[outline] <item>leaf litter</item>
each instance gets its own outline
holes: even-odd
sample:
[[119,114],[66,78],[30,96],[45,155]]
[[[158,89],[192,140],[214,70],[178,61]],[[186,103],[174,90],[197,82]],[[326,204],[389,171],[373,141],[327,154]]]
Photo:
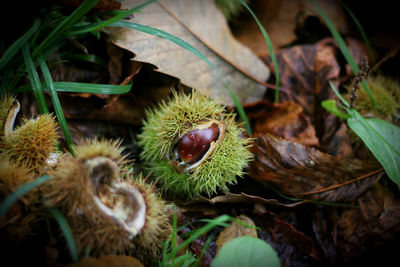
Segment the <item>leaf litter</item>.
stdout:
[[[384,248],[396,244],[400,237],[399,219],[400,213],[399,196],[377,162],[357,159],[349,139],[349,131],[344,123],[321,107],[320,102],[326,99],[337,99],[328,85],[329,79],[338,88],[354,75],[341,57],[335,42],[332,38],[319,39],[315,44],[289,45],[299,37],[293,34],[295,26],[293,21],[286,26],[282,21],[283,14],[276,18],[275,25],[286,28],[281,39],[277,38],[279,30],[271,31],[271,38],[280,49],[276,52],[281,74],[281,103],[273,104],[269,101],[269,93],[265,87],[269,74],[268,66],[273,71],[272,63],[264,50],[254,53],[264,60],[259,59],[230,36],[228,25],[220,16],[214,5],[205,5],[210,12],[199,13],[186,4],[180,4],[176,1],[160,1],[159,5],[151,5],[130,20],[163,29],[179,36],[190,36],[186,40],[203,52],[225,73],[234,73],[228,77],[245,108],[255,134],[252,150],[256,158],[247,169],[248,175],[230,192],[222,192],[211,198],[201,197],[184,205],[176,199],[180,216],[178,225],[204,218],[214,218],[220,214],[228,214],[234,217],[243,216],[257,227],[256,235],[273,246],[279,255],[283,266],[311,266],[325,264],[348,264],[356,262],[368,262],[370,252],[376,252],[385,255]],[[134,156],[140,149],[132,142],[132,129],[134,138],[139,132],[145,109],[169,97],[172,88],[189,91],[191,86],[229,106],[233,105],[218,77],[207,65],[180,48],[167,44],[161,44],[160,40],[134,32],[134,36],[116,36],[126,31],[114,29],[104,50],[108,63],[106,68],[94,68],[85,64],[60,64],[51,69],[55,80],[118,84],[132,82],[132,90],[128,94],[115,96],[60,93],[60,99],[74,140],[77,144],[82,138],[101,136],[117,139],[122,138]],[[209,233],[214,236],[203,257],[202,266],[209,266],[216,255],[219,235],[231,228],[218,227]],[[358,63],[367,52],[365,46],[355,39],[347,38],[347,44]],[[21,103],[24,116],[31,116],[38,110],[29,95],[24,93]],[[194,241],[189,248],[195,255],[200,255],[207,237],[203,236]],[[253,33],[242,30],[240,40],[255,51],[262,44],[253,38],[254,45],[241,37],[253,37]],[[341,21],[344,17],[338,17],[337,23],[346,27],[348,22]],[[201,226],[195,223],[186,228],[194,230]],[[249,190],[244,184],[259,188],[255,191]],[[247,230],[235,225],[236,233]],[[397,56],[392,55],[381,64],[391,60]],[[195,77],[205,71],[207,77]],[[140,161],[133,165],[140,170]],[[234,54],[240,54],[241,58],[233,58]],[[275,10],[284,11],[284,6]],[[274,19],[265,15],[265,20]]]

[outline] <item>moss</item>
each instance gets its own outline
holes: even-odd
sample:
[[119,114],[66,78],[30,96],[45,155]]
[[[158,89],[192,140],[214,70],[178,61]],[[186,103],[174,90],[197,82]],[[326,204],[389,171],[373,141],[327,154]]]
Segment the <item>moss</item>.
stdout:
[[[358,98],[355,102],[355,109],[363,115],[367,115],[383,119],[388,121],[392,121],[392,115],[396,115],[399,111],[400,107],[400,87],[399,83],[394,80],[389,78],[382,75],[375,76],[369,76],[365,80],[369,87],[377,102],[381,109],[380,112],[377,111],[373,103],[366,92],[363,86],[357,91],[357,96]],[[346,88],[350,91],[351,87],[350,86]]]
[[[215,2],[217,6],[222,12],[227,20],[231,20],[234,16],[238,15],[243,9],[243,5],[241,4],[239,0],[215,0]],[[247,3],[248,1],[246,0],[243,2]]]

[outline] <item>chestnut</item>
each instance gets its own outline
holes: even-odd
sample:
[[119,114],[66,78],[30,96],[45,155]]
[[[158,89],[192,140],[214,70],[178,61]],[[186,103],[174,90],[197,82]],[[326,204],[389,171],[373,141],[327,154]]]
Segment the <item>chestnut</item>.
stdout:
[[170,194],[187,198],[191,198],[203,193],[209,196],[219,190],[228,190],[227,185],[235,183],[237,178],[244,174],[243,170],[252,158],[252,154],[249,152],[250,138],[243,138],[243,129],[237,125],[234,113],[227,113],[222,105],[194,90],[190,95],[173,92],[173,97],[166,102],[161,104],[159,108],[147,111],[142,132],[139,136],[139,143],[143,149],[140,155],[146,171],[154,175],[155,179],[161,182],[164,191]]

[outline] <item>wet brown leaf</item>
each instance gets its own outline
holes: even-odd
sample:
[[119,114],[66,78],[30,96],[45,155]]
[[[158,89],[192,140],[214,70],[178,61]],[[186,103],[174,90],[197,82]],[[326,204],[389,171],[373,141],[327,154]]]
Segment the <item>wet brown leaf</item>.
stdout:
[[317,247],[313,240],[308,236],[298,230],[290,224],[280,219],[272,212],[268,211],[264,216],[254,216],[252,217],[256,225],[262,229],[258,233],[259,238],[270,244],[277,252],[280,258],[282,266],[320,266],[321,264],[320,258],[318,254]]
[[[280,101],[285,101],[289,100],[299,104],[303,107],[304,111],[311,119],[317,133],[320,143],[323,147],[328,146],[330,141],[340,125],[339,119],[321,107],[321,101],[328,99],[338,99],[327,81],[331,81],[337,88],[341,82],[349,78],[352,74],[346,66],[341,66],[340,61],[341,54],[333,38],[326,38],[313,45],[309,45],[293,46],[289,48],[280,50],[276,54],[281,77],[281,85],[286,93],[281,93]],[[349,48],[355,58],[356,62],[359,63],[362,55],[367,55],[367,51],[364,45],[360,42],[352,39],[346,39]],[[271,68],[273,65],[269,57],[267,60],[268,64]]]
[[277,138],[269,134],[265,135],[257,135],[252,150],[255,155],[255,159],[249,168],[249,175],[253,178],[266,182],[275,186],[284,194],[305,199],[333,202],[351,202],[372,186],[382,176],[383,172],[376,164],[348,158],[339,160],[314,148],[307,147],[300,144]]
[[[110,29],[112,39],[115,44],[134,53],[137,61],[149,63],[157,67],[157,71],[176,77],[181,80],[183,84],[197,89],[204,94],[217,99],[227,105],[233,106],[234,104],[228,91],[223,84],[224,80],[230,84],[241,103],[252,102],[262,98],[265,91],[264,82],[269,78],[269,71],[265,64],[253,54],[248,48],[236,41],[232,35],[223,15],[217,8],[213,0],[191,1],[163,0],[146,7],[130,21],[153,27],[168,32],[192,45],[198,50],[220,70],[223,77],[215,71],[204,61],[197,56],[167,40],[137,31],[121,28]],[[123,1],[123,8],[131,8],[141,2],[135,0]]]
[[[380,264],[385,262],[390,263],[384,258],[375,255],[386,254],[381,250],[387,250],[387,254],[397,253],[397,245],[400,238],[400,202],[398,194],[383,186],[378,183],[375,187],[367,192],[361,197],[357,201],[360,208],[348,209],[335,209],[323,210],[316,212],[313,216],[313,226],[318,242],[322,247],[326,255],[330,260],[332,264],[338,265],[343,264],[349,264],[355,261],[363,259],[367,263],[371,263],[375,262]],[[393,254],[391,258],[396,257]]]
[[239,222],[234,221],[221,232],[218,237],[216,242],[217,246],[217,253],[221,248],[224,244],[232,240],[232,239],[244,236],[249,236],[258,238],[257,237],[257,232],[255,228],[255,224],[251,218],[243,214],[235,218],[239,220],[244,223],[244,225],[237,223]]
[[303,108],[299,105],[293,102],[289,101],[273,104],[266,101],[259,101],[245,106],[246,113],[253,127],[254,133],[264,134],[269,133],[286,139],[291,141],[300,143],[305,145],[316,146],[318,145],[318,140],[316,136],[315,130],[308,116],[303,113]]
[[[310,1],[306,0],[299,0],[295,1],[289,0],[273,0],[263,1],[250,1],[250,6],[257,16],[267,31],[273,44],[275,51],[281,47],[289,44],[296,40],[296,30],[299,28],[304,28],[308,20],[314,18],[319,18],[319,14],[314,9]],[[252,51],[262,58],[270,54],[262,34],[253,18],[247,12],[243,12],[237,22],[234,20],[233,33],[238,40],[250,47]],[[342,33],[348,33],[348,28],[345,13],[342,7],[337,1],[331,0],[317,0],[317,2],[328,15],[337,29]]]

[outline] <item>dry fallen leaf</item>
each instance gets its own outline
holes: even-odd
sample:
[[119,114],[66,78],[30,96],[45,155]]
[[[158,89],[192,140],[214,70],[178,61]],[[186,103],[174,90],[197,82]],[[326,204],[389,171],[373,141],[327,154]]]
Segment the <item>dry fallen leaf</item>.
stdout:
[[[334,115],[322,108],[321,102],[327,99],[338,99],[327,81],[331,81],[338,89],[340,83],[350,78],[353,74],[342,62],[340,58],[341,53],[333,38],[326,38],[313,45],[305,45],[293,46],[289,48],[280,50],[276,55],[280,71],[282,92],[280,95],[280,100],[285,101],[289,100],[301,105],[306,115],[310,116],[312,124],[314,125],[321,146],[326,147],[330,146],[330,141],[340,125],[340,120]],[[346,39],[349,48],[357,63],[359,63],[363,55],[367,55],[367,51],[365,47],[361,42],[351,39]],[[273,66],[270,58],[267,58],[268,66]]]
[[235,219],[237,219],[244,223],[244,225],[239,224],[238,222],[234,221],[221,232],[218,237],[216,242],[217,244],[217,253],[221,248],[224,244],[232,240],[232,239],[244,236],[249,236],[258,238],[257,237],[257,232],[255,228],[255,224],[251,218],[247,216],[242,214]]
[[282,138],[305,145],[314,146],[318,146],[318,139],[314,128],[308,116],[304,114],[302,107],[294,102],[288,101],[281,103],[272,103],[265,101],[259,101],[245,106],[246,113],[253,127],[254,133],[260,133],[262,134],[269,133]]
[[[297,39],[296,30],[303,28],[314,18],[319,18],[318,14],[313,7],[309,0],[273,0],[263,1],[251,1],[250,6],[265,28],[273,44],[275,51],[280,48],[291,43]],[[243,11],[243,15],[239,18],[237,23],[233,20],[234,25],[233,30],[235,36],[243,43],[252,49],[259,57],[264,58],[269,55],[269,51],[262,34],[253,18]],[[321,7],[328,15],[337,29],[344,34],[348,33],[348,28],[345,13],[340,3],[334,0],[316,0]]]
[[[186,1],[172,0],[162,0],[143,8],[142,12],[136,14],[130,21],[163,30],[187,42],[198,50],[221,71],[222,76],[212,69],[207,63],[197,56],[170,41],[137,31],[124,28],[109,28],[112,41],[117,45],[134,53],[137,61],[149,63],[155,66],[158,71],[179,78],[183,84],[197,89],[204,94],[217,99],[224,104],[234,106],[230,95],[223,82],[227,80],[241,103],[253,102],[262,98],[265,91],[264,82],[269,78],[269,71],[262,61],[255,56],[248,48],[236,41],[232,35],[223,15],[217,8],[213,0]],[[123,8],[131,8],[138,5],[140,1],[131,0],[123,2]]]
[[332,202],[350,202],[354,200],[373,185],[383,175],[383,169],[376,165],[376,163],[366,162],[355,159],[338,159],[330,155],[323,153],[319,150],[272,136],[273,135],[257,135],[252,150],[255,155],[255,159],[249,167],[249,175],[253,178],[272,184],[284,194],[304,199],[308,199]]

